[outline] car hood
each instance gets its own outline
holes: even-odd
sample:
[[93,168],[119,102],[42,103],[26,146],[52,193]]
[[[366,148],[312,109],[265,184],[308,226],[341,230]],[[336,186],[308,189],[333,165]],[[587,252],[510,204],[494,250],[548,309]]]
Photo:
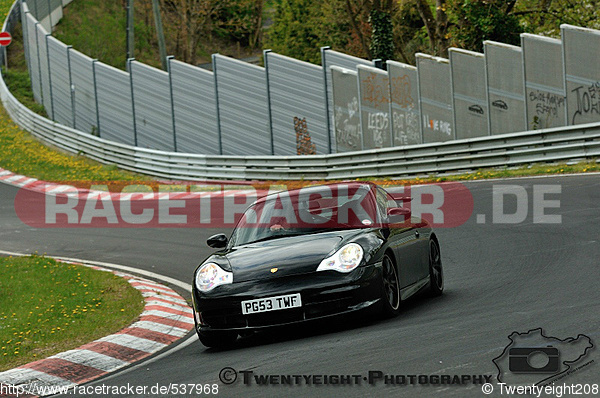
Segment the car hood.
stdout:
[[316,234],[280,238],[248,244],[230,249],[226,256],[234,275],[234,282],[269,279],[293,275],[315,272],[321,261],[336,250],[344,239],[343,233],[335,233],[329,232]]

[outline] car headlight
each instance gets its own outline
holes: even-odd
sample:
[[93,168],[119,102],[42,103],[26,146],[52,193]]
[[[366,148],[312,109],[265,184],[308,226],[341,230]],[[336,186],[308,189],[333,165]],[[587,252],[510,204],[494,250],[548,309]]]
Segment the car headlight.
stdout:
[[206,263],[197,271],[195,279],[196,287],[203,292],[207,292],[220,285],[229,284],[233,283],[233,273],[224,270],[215,263]]
[[350,243],[343,247],[330,257],[323,260],[318,267],[316,271],[321,271],[332,270],[344,273],[350,272],[358,266],[362,260],[364,252],[361,246],[355,243]]

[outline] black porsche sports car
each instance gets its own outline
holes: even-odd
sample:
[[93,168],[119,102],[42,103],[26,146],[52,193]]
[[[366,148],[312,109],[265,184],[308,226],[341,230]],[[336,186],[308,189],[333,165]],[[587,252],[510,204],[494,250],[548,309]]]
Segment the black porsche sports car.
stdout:
[[194,273],[193,300],[196,328],[200,340],[206,347],[223,347],[233,344],[240,333],[338,315],[373,307],[387,316],[397,316],[401,302],[421,290],[428,290],[433,295],[441,295],[444,286],[439,241],[428,223],[411,215],[409,208],[410,198],[392,196],[382,188],[372,183],[351,182],[310,187],[268,195],[259,199],[245,211],[229,238],[223,234],[212,236],[207,242],[209,246],[220,250],[201,263]]

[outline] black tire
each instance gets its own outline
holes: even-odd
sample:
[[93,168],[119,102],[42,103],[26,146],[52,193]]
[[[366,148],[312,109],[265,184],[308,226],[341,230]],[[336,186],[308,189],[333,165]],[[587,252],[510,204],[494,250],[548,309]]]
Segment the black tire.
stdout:
[[236,332],[222,331],[217,332],[215,331],[201,331],[197,330],[197,334],[201,343],[205,346],[211,348],[228,348],[232,346],[237,339],[238,335]]
[[382,289],[382,299],[383,315],[386,317],[394,317],[398,315],[400,311],[400,304],[401,300],[400,293],[400,284],[397,269],[392,259],[386,254],[383,259],[382,266],[382,280],[383,284]]
[[431,239],[429,243],[429,263],[430,285],[430,296],[440,296],[443,292],[444,286],[444,282],[442,262],[440,249],[437,240]]

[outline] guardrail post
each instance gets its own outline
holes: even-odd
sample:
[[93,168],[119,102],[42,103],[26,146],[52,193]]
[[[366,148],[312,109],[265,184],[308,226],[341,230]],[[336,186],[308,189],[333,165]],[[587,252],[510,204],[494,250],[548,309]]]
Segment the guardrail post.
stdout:
[[212,54],[213,72],[214,81],[215,97],[216,112],[217,126],[218,136],[219,150],[219,154],[222,155],[223,153],[222,137],[221,126],[220,116],[219,103],[218,86],[217,69],[216,54]]
[[55,121],[54,110],[53,92],[52,85],[52,76],[50,64],[50,53],[48,44],[49,40],[47,39],[52,35],[48,34],[45,37],[46,47],[46,51],[48,66],[48,79],[49,83],[50,101],[50,116],[53,121]]
[[332,151],[332,138],[331,123],[329,111],[329,100],[328,89],[327,68],[325,52],[332,48],[329,46],[325,46],[320,48],[321,56],[321,62],[323,70],[324,76],[324,86],[325,108],[326,124],[328,135],[328,154],[334,153]]
[[364,149],[365,147],[365,133],[366,133],[363,129],[363,125],[362,98],[360,75],[358,70],[357,68],[356,75],[357,82],[358,104],[358,108],[359,124],[361,128],[362,132],[361,137],[361,148]]
[[129,58],[127,61],[127,69],[130,75],[130,86],[131,96],[132,112],[133,120],[134,146],[138,147],[137,128],[136,124],[135,105],[134,95],[133,82],[133,75],[131,63],[136,59],[134,58]]
[[263,52],[264,66],[265,70],[266,82],[267,97],[268,109],[269,125],[270,141],[270,145],[271,155],[275,155],[274,144],[273,125],[271,104],[270,87],[269,73],[268,64],[268,53],[273,51],[270,49],[264,49]]
[[40,60],[39,43],[39,36],[37,30],[38,25],[40,25],[40,22],[36,22],[35,25],[36,46],[37,49],[38,67],[39,84],[40,96],[42,104],[43,104],[43,96],[42,77],[41,64]]
[[167,70],[169,78],[170,101],[171,105],[172,126],[173,130],[173,142],[174,152],[177,152],[177,141],[176,128],[175,113],[174,100],[173,89],[171,69],[171,62],[175,57],[171,55],[167,57]]
[[67,64],[69,76],[69,88],[71,103],[72,123],[72,127],[76,129],[76,114],[75,87],[73,84],[72,76],[71,61],[71,53],[72,47],[70,44],[67,48]]
[[456,129],[457,131],[456,109],[455,100],[455,96],[454,77],[453,72],[454,70],[453,63],[450,58],[451,58],[450,52],[448,56],[450,71],[450,84],[451,100],[450,98],[452,109],[453,126],[452,140],[456,140],[458,135]]
[[[26,60],[27,68],[28,68],[29,76],[31,76],[30,46],[29,42],[28,25],[27,14],[31,13],[28,11],[22,14],[22,28],[23,40],[24,52]],[[20,4],[21,10],[23,10],[23,0],[19,0]]]
[[95,100],[96,115],[97,125],[97,136],[101,138],[100,119],[98,100],[97,82],[96,75],[96,63],[99,61],[95,58],[92,62],[93,81]]
[[[565,37],[564,32],[562,27],[561,30],[562,43],[561,47],[562,57],[561,56],[563,74],[564,94],[564,105],[565,103],[564,109],[566,126],[573,124],[569,122],[569,102],[567,98],[568,91],[568,78],[566,66],[567,49],[565,47],[566,42],[564,38]],[[524,64],[523,67],[524,69]]]
[[424,119],[422,103],[421,97],[420,78],[420,74],[418,66],[418,62],[416,62],[417,88],[417,99],[419,111],[419,123],[421,143],[423,144],[425,143],[425,139],[424,130],[425,132],[424,123]]
[[529,116],[527,100],[528,93],[527,90],[527,75],[525,65],[525,59],[524,40],[522,35],[520,39],[521,55],[522,74],[523,78],[523,92],[525,100],[524,103],[525,125],[525,129],[528,129],[529,125]]
[[487,117],[488,132],[488,136],[492,136],[491,111],[490,96],[489,81],[488,66],[489,56],[485,55],[486,48],[485,41],[484,44],[484,77],[485,85],[486,103],[488,108]]

